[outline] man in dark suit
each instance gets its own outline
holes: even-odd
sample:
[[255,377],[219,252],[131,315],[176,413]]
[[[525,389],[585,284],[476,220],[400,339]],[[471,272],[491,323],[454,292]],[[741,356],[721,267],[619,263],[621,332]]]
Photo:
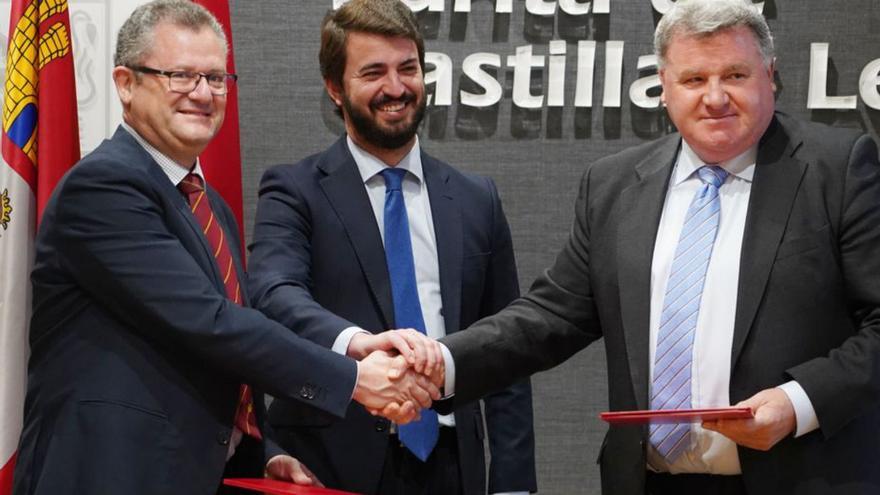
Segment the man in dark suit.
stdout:
[[[421,151],[416,132],[425,108],[424,49],[417,22],[410,10],[398,0],[354,0],[328,15],[323,24],[320,60],[326,89],[343,116],[347,133],[328,149],[293,165],[281,165],[268,170],[262,180],[250,260],[250,284],[254,306],[300,335],[358,359],[373,349],[408,348],[441,357],[435,342],[416,330],[390,331],[402,327],[418,328],[434,338],[452,333],[506,306],[519,292],[510,233],[493,181],[461,172]],[[423,412],[421,423],[438,436],[424,451],[408,442],[406,429],[370,415],[362,406],[351,406],[344,422],[318,416],[295,401],[277,400],[270,406],[269,417],[280,444],[303,460],[326,485],[368,494],[486,494],[483,418],[478,401],[463,403],[447,418]],[[536,489],[530,388],[527,380],[485,399],[486,420],[491,456],[488,485],[490,493],[532,491]],[[387,174],[398,173],[407,216],[399,223],[392,222],[393,187],[386,188]],[[411,294],[401,288],[399,270],[402,252],[408,253]],[[410,301],[418,316],[416,323],[401,309]],[[409,246],[399,246],[396,227],[401,226]]]
[[265,423],[261,389],[300,403],[314,411],[342,418],[352,397],[372,408],[383,408],[388,401],[402,402],[397,419],[404,422],[416,415],[409,394],[416,394],[420,406],[431,402],[412,374],[388,383],[389,356],[377,353],[358,363],[300,338],[245,304],[244,272],[235,222],[229,208],[210,186],[206,190],[197,157],[223,122],[227,90],[236,77],[226,72],[226,41],[221,27],[206,9],[185,0],[160,0],[138,8],[120,29],[113,76],[123,109],[124,125],[62,179],[48,203],[36,241],[36,258],[33,273],[34,306],[30,332],[31,351],[24,423],[14,481],[14,494],[211,494],[217,492],[223,476],[269,476],[312,484],[310,473],[265,437],[270,433]]
[[443,340],[454,360],[455,385],[450,404],[471,400],[523,376],[556,365],[596,339],[605,339],[611,410],[706,408],[738,405],[751,408],[754,419],[730,419],[691,425],[611,426],[600,451],[603,494],[724,493],[758,495],[880,494],[880,289],[880,171],[876,145],[868,136],[796,120],[774,112],[774,44],[765,20],[747,0],[679,0],[658,25],[655,37],[664,105],[680,132],[600,160],[587,168],[580,187],[571,236],[553,264],[523,297],[498,314]]

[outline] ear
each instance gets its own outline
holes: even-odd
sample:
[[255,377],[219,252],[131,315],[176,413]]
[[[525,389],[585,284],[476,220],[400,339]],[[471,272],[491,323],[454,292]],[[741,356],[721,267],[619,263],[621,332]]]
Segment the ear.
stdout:
[[325,78],[324,81],[324,85],[327,92],[332,101],[341,109],[343,105],[343,93],[342,89],[334,82],[329,79]]
[[658,72],[659,80],[660,78],[661,88],[660,100],[661,106],[666,106],[666,96],[665,85],[666,87],[665,79],[666,73],[664,68],[660,68]]
[[132,87],[135,83],[135,75],[133,70],[123,66],[116,66],[112,71],[112,76],[118,95],[123,107],[127,107],[130,103],[132,99]]
[[771,82],[771,88],[775,94],[777,87],[775,80],[775,70],[776,58],[774,57],[771,61],[767,69],[768,71],[768,77]]

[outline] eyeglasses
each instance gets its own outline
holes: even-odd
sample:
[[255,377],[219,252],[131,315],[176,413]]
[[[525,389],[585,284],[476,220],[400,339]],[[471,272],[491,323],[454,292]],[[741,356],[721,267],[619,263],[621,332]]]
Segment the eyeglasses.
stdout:
[[184,71],[166,71],[143,66],[128,66],[129,69],[137,72],[167,77],[170,91],[178,93],[188,94],[196,89],[201,79],[205,79],[212,94],[218,96],[227,95],[229,87],[237,81],[238,75],[231,73],[224,73],[220,72],[212,73],[207,73]]

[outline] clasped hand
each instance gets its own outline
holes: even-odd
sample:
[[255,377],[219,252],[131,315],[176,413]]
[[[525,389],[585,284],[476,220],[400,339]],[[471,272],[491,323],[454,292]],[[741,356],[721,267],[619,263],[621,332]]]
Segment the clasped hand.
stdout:
[[348,355],[358,360],[358,381],[353,398],[367,408],[372,414],[381,415],[399,424],[404,424],[418,418],[420,410],[431,406],[432,402],[440,398],[445,374],[445,368],[439,344],[418,331],[409,329],[387,331],[376,335],[364,333],[355,334],[349,345]]

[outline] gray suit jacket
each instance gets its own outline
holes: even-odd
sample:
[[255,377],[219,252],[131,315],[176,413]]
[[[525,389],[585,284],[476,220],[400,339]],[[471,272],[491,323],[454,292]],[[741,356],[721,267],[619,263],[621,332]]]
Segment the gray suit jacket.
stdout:
[[[815,408],[821,428],[799,438],[786,438],[766,453],[739,447],[744,478],[750,494],[880,494],[880,443],[880,255],[880,171],[876,145],[868,136],[795,120],[778,113],[761,140],[744,234],[731,366],[730,399],[732,404],[793,378],[804,388]],[[654,240],[681,136],[675,134],[601,160],[588,168],[580,186],[573,232],[554,263],[523,297],[501,312],[443,340],[454,356],[457,380],[455,400],[469,400],[520,377],[554,366],[595,340],[604,338],[607,355],[610,405],[612,410],[648,409],[650,274]],[[599,454],[605,494],[643,494],[647,432],[643,426],[610,428]]]

